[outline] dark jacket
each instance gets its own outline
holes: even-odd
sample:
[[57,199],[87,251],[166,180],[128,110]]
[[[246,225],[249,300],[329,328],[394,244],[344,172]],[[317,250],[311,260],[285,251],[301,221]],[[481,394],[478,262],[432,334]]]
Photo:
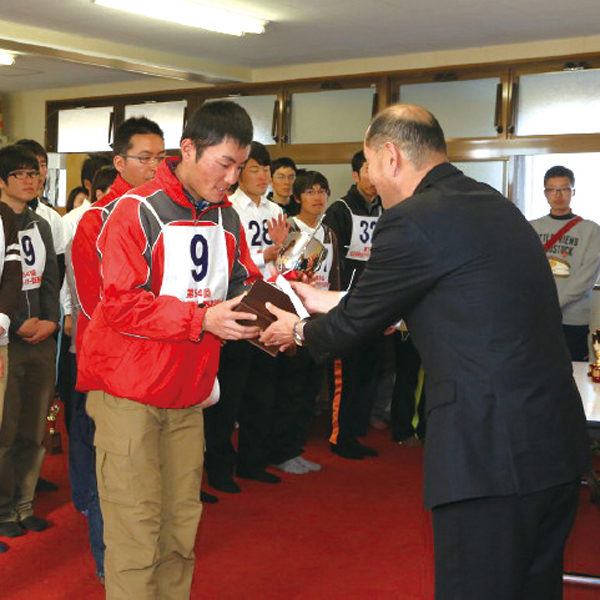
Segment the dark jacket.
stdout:
[[351,282],[356,283],[366,265],[366,261],[355,260],[345,257],[351,240],[353,227],[352,214],[360,216],[379,216],[382,212],[380,198],[376,197],[372,202],[367,202],[357,189],[356,185],[353,185],[344,197],[330,205],[325,214],[324,223],[332,229],[337,237],[340,255],[340,261],[341,289],[347,289]]
[[[37,229],[41,237],[45,249],[46,257],[43,272],[33,275],[41,278],[41,285],[36,289],[22,290],[17,314],[11,323],[10,333],[15,335],[25,320],[35,317],[40,319],[58,323],[60,319],[60,310],[59,297],[60,285],[58,265],[50,227],[47,221],[28,208],[20,214],[15,214],[17,225],[19,232],[32,232]],[[31,246],[23,247],[24,241],[22,237],[21,242],[21,255],[23,266],[23,270],[26,276],[28,269],[28,261],[31,255]]]
[[404,317],[427,372],[428,433],[425,454],[425,502],[428,507],[470,498],[530,493],[577,479],[588,467],[586,423],[563,335],[556,288],[544,251],[535,232],[515,206],[490,187],[471,180],[447,162],[430,170],[411,197],[384,212],[376,229],[371,257],[358,283],[331,313],[305,326],[307,348],[319,361],[343,354],[374,330],[380,330]]

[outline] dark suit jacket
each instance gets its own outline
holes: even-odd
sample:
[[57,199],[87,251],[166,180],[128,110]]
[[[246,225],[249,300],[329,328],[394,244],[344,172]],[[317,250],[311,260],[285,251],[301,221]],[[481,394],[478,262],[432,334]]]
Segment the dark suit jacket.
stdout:
[[425,505],[429,507],[470,498],[530,493],[576,479],[588,466],[586,422],[561,329],[561,315],[554,281],[539,238],[515,206],[490,187],[466,177],[448,162],[431,169],[411,197],[384,212],[375,231],[372,255],[358,283],[332,312],[305,325],[306,346],[318,361],[344,354],[374,330],[381,330],[404,317],[426,368],[428,431],[425,453]]

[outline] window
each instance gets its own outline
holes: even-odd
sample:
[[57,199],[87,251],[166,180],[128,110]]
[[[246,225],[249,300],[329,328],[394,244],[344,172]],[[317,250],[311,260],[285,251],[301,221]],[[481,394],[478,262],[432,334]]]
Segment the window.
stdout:
[[110,119],[113,111],[112,107],[98,107],[96,108],[81,108],[60,110],[58,116],[58,153],[64,153],[110,151],[109,134]]

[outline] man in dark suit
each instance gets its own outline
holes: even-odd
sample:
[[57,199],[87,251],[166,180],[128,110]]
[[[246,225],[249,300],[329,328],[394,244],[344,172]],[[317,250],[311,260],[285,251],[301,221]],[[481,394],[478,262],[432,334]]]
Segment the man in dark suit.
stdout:
[[342,298],[300,284],[295,287],[310,312],[328,313],[307,323],[271,307],[279,319],[261,335],[264,341],[284,346],[293,342],[306,345],[315,359],[324,360],[345,353],[373,331],[382,330],[404,317],[422,358],[427,380],[428,437],[425,452],[425,505],[433,510],[437,599],[561,599],[563,547],[576,514],[579,476],[588,468],[586,422],[561,329],[561,314],[552,275],[539,238],[515,206],[490,187],[468,178],[448,162],[443,132],[433,116],[420,107],[400,105],[388,108],[375,117],[366,133],[365,146],[370,174],[386,209],[376,228],[371,257],[358,284]]

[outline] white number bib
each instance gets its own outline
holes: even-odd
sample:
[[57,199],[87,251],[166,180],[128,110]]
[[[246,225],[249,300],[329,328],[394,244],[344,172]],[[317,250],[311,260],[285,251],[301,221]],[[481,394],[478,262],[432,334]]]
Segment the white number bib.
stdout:
[[372,235],[378,220],[380,216],[360,216],[352,214],[352,234],[347,253],[347,258],[360,261],[366,261],[370,258],[372,243]]
[[164,274],[160,295],[174,296],[183,301],[195,301],[199,304],[213,305],[226,299],[229,279],[229,267],[225,235],[222,224],[207,224],[202,226],[189,226],[167,225],[162,229],[165,259]]
[[42,278],[46,263],[46,249],[36,223],[33,228],[18,232],[18,236],[21,249],[22,273],[22,290],[25,291],[36,289],[41,286]]
[[324,243],[324,245],[327,250],[327,256],[314,275],[313,281],[315,282],[315,286],[319,289],[328,290],[330,286],[329,278],[332,265],[333,253],[333,245],[330,243]]

